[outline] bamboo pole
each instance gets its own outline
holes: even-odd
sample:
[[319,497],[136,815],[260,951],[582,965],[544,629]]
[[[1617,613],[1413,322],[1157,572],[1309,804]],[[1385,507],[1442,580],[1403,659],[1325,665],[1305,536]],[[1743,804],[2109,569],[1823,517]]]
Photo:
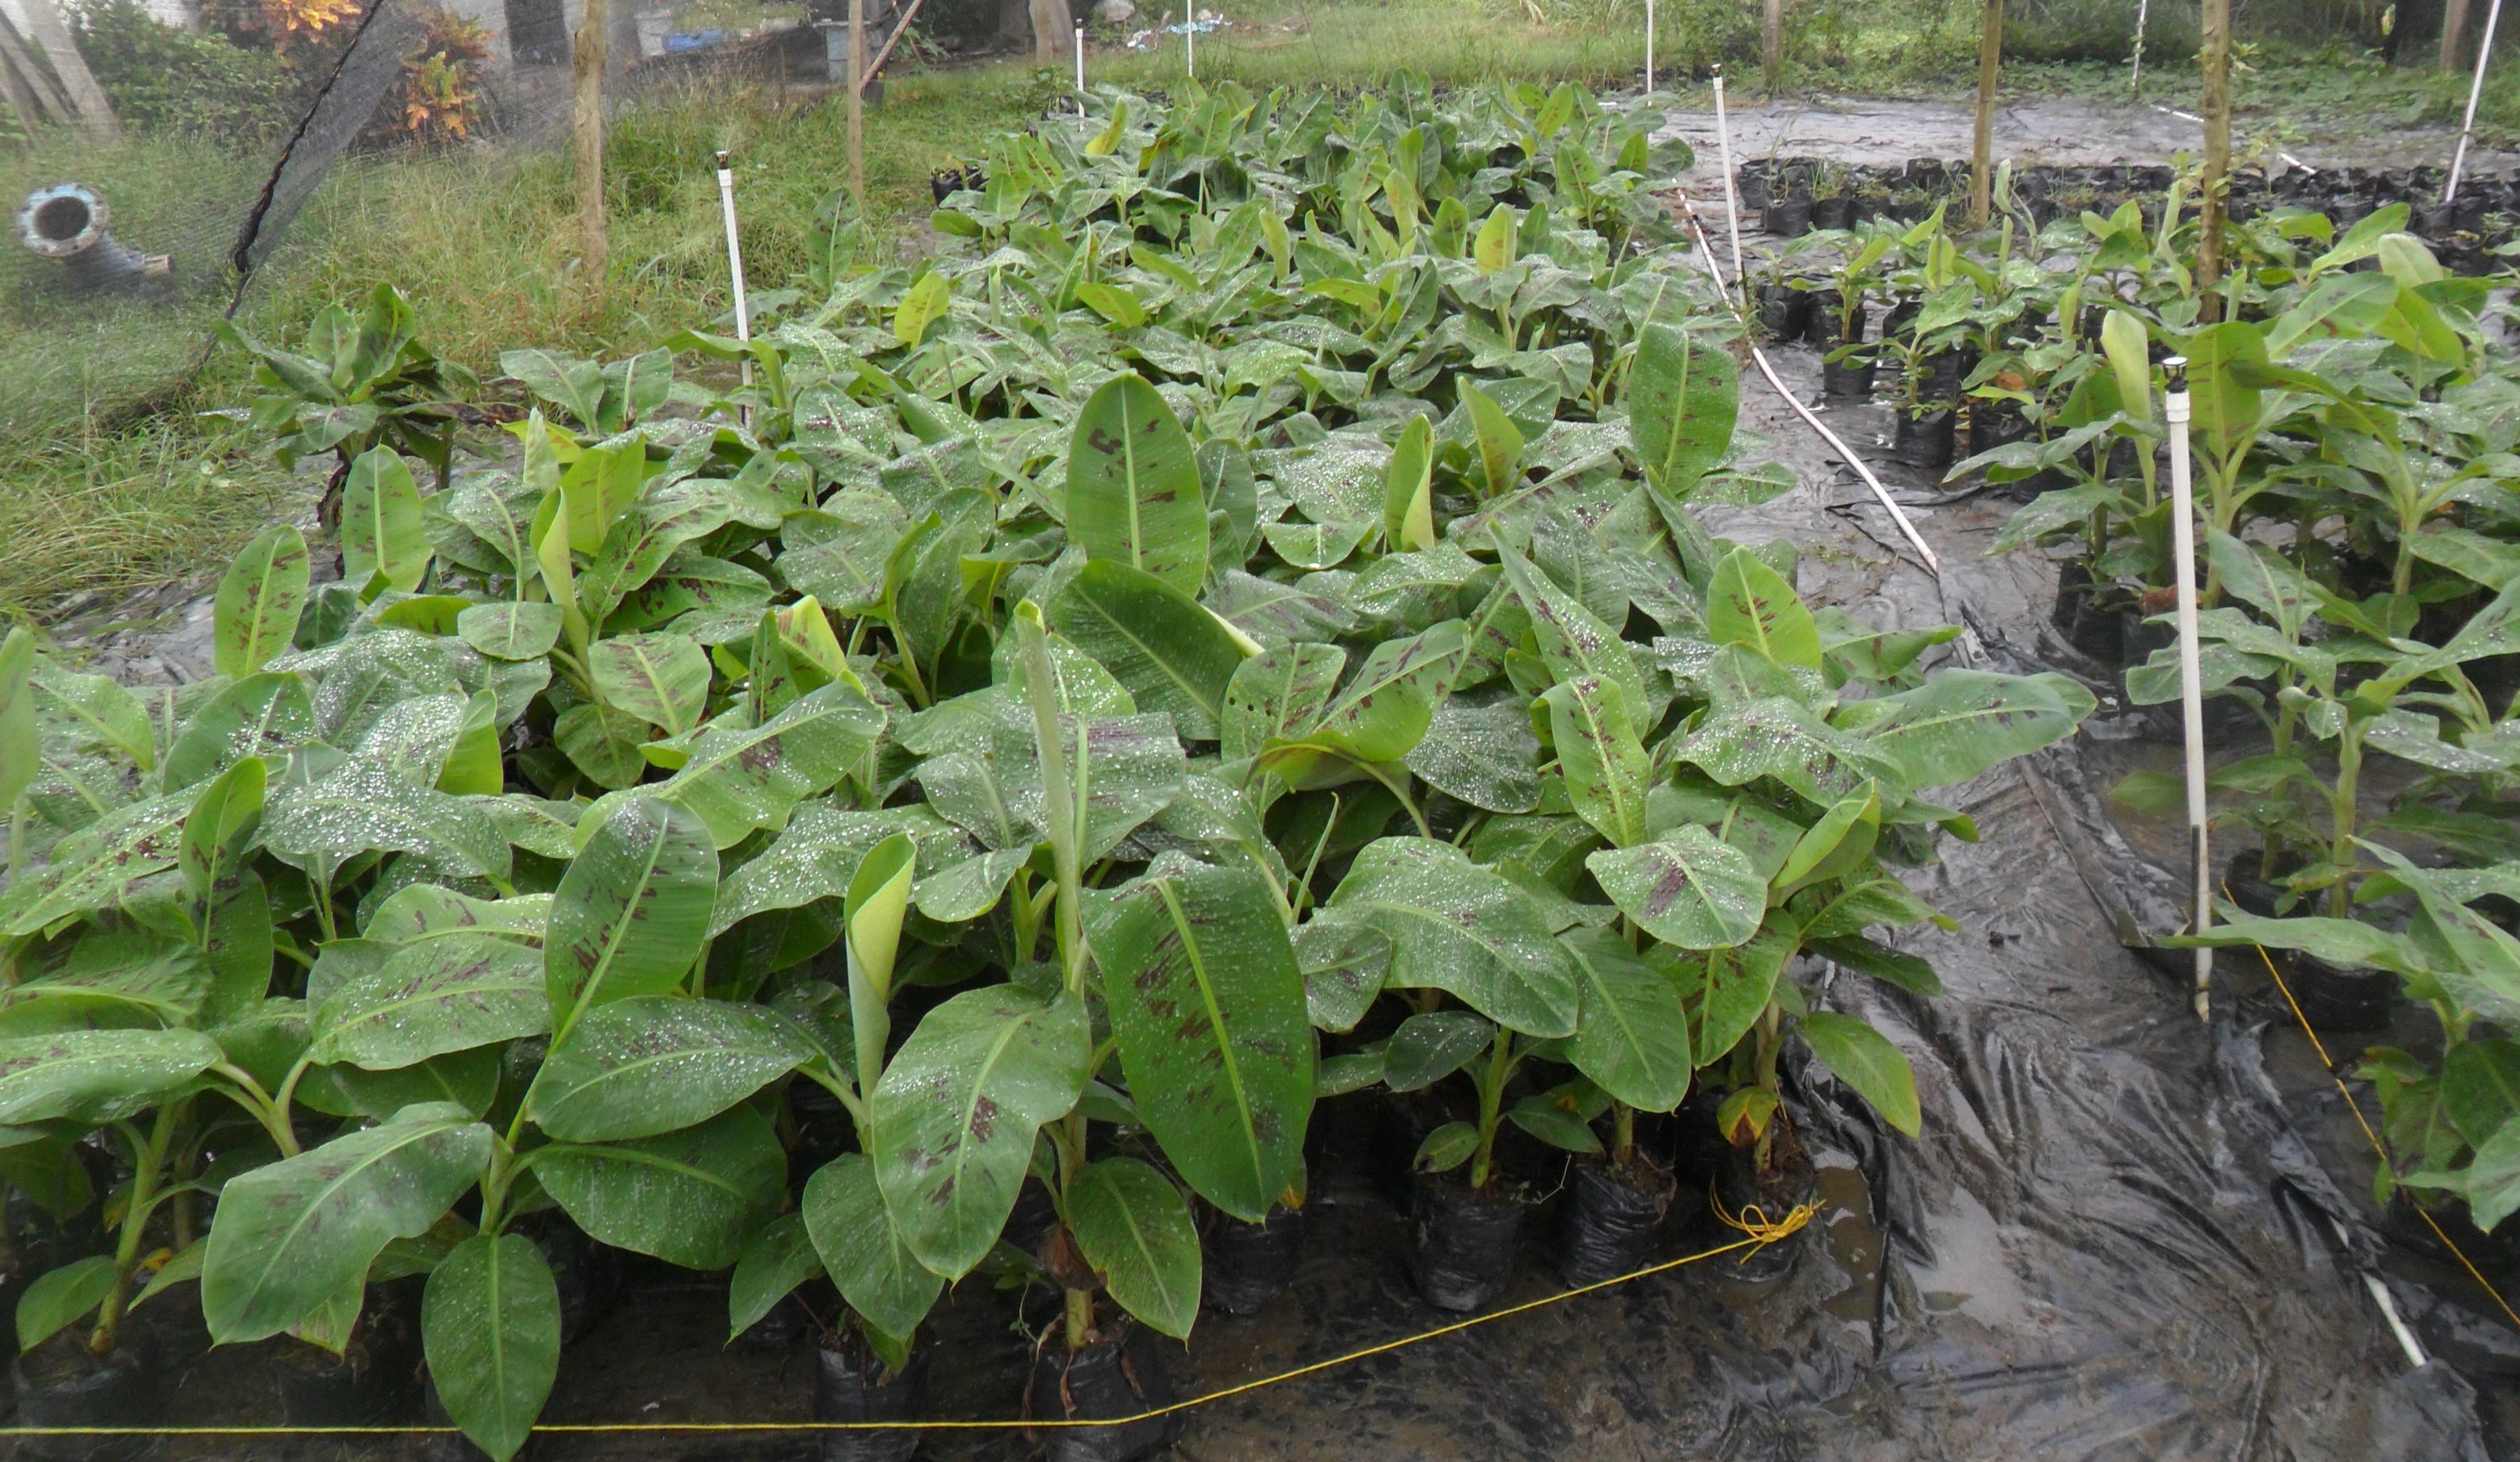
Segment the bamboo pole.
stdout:
[[74,40],[54,0],[23,0],[22,9],[29,39],[44,52],[68,100],[90,138],[101,142],[119,138],[120,128],[107,98],[75,46]]
[[573,128],[575,148],[579,243],[585,276],[599,293],[604,288],[608,268],[608,244],[604,172],[605,122],[602,91],[609,51],[608,16],[608,0],[587,0],[573,46]]
[[2210,323],[2221,319],[2221,298],[2214,291],[2221,280],[2224,262],[2228,181],[2230,164],[2230,0],[2202,0],[2203,41],[2201,55],[2204,154],[2201,183],[2202,221],[2195,279],[2204,320]]
[[863,89],[866,75],[865,18],[865,0],[850,0],[849,46],[849,72],[851,79],[847,100],[847,157],[851,194],[860,219],[866,217],[866,205],[863,137],[864,129]]
[[2139,94],[2145,35],[2148,19],[2148,0],[2139,0],[2133,44],[2131,89]]
[[1974,128],[1969,221],[1972,226],[1983,226],[1989,219],[1992,202],[1992,127],[2000,71],[2004,17],[2002,0],[1985,0],[1980,48]]

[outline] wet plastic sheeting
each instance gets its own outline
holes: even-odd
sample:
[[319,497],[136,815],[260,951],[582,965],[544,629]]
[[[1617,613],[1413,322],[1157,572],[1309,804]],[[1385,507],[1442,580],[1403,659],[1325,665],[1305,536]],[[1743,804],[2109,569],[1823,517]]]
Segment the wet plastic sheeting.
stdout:
[[[1952,794],[1984,832],[1976,845],[1948,841],[1920,890],[1961,926],[1917,943],[1947,982],[1944,998],[1918,1002],[1848,974],[1828,996],[1890,1030],[1917,1066],[1926,1123],[1918,1142],[1887,1135],[1817,1072],[1803,1070],[1805,1128],[1829,1204],[1785,1278],[1754,1285],[1724,1257],[1209,1406],[1192,1419],[1179,1453],[1196,1459],[1833,1459],[1967,1462],[2130,1458],[2408,1462],[2511,1455],[2520,1340],[2487,1319],[2472,1286],[2379,1233],[2359,1137],[2305,1045],[2241,974],[2210,1031],[2190,1014],[2183,982],[2119,946],[2119,924],[2092,889],[2131,891],[2148,920],[2176,886],[2104,822],[2096,789],[2147,753],[2101,727],[2083,741]],[[1985,498],[1917,510],[1950,576],[1942,590],[1912,562],[1862,486],[1836,471],[1760,388],[1744,387],[1745,415],[1803,475],[1805,488],[1755,512],[1719,514],[1718,531],[1803,544],[1803,592],[1886,627],[1970,617],[1992,658],[2033,655],[2053,583],[2040,559],[1982,557],[2009,505]],[[1253,1318],[1203,1315],[1180,1378],[1185,1394],[1210,1391],[1448,1322],[1409,1288],[1405,1224],[1372,1180],[1370,1101],[1349,1097],[1323,1109],[1305,1257],[1291,1289]],[[723,1345],[723,1289],[689,1281],[632,1292],[565,1360],[547,1421],[767,1421],[809,1415],[810,1355]],[[1012,1300],[971,1279],[940,1309],[932,1403],[949,1417],[1017,1415],[1029,1344]],[[543,1459],[810,1458],[808,1436],[544,1437]],[[214,1353],[194,1365],[176,1408],[189,1420],[268,1420],[252,1354]],[[2414,1371],[2389,1336],[2354,1266],[2376,1256],[2438,1361]],[[1508,1304],[1553,1293],[1552,1222],[1531,1221]],[[1730,1239],[1686,1188],[1658,1251],[1672,1258]],[[933,1434],[923,1456],[998,1459],[1025,1453],[1015,1434]],[[393,1456],[397,1447],[291,1442],[252,1446],[253,1456]],[[1829,413],[1860,446],[1886,433],[1887,410],[1868,405]],[[1789,379],[1816,397],[1817,364],[1808,352],[1778,352]],[[1939,492],[1919,477],[1892,475],[1905,493]],[[179,1456],[248,1454],[185,1442]]]

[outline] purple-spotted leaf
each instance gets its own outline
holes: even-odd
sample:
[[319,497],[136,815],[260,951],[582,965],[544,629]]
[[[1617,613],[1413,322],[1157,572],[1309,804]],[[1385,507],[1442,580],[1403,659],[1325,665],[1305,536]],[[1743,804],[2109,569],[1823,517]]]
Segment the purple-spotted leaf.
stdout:
[[456,933],[404,945],[381,969],[348,981],[325,995],[312,1013],[310,1058],[320,1064],[346,1063],[371,1072],[399,1069],[442,1055],[542,1033],[550,1028],[552,1006],[546,995],[543,954],[531,947],[491,933]]
[[1725,349],[1694,344],[1677,325],[1650,321],[1642,332],[1631,379],[1629,432],[1638,456],[1652,486],[1677,499],[1692,493],[1701,478],[1729,455],[1736,416],[1738,372]]
[[200,1286],[203,1310],[211,1335],[220,1343],[253,1341],[282,1332],[359,1281],[387,1242],[427,1232],[481,1174],[492,1152],[492,1132],[462,1107],[442,1103],[408,1107],[381,1125],[348,1133],[313,1150],[230,1178],[215,1210]]
[[1608,930],[1576,929],[1560,937],[1574,952],[1583,986],[1581,1015],[1569,1054],[1577,1070],[1616,1100],[1642,1111],[1671,1111],[1687,1095],[1693,1071],[1688,1028],[1676,985]]
[[626,801],[588,838],[556,891],[547,926],[545,956],[546,984],[556,1042],[564,1039],[585,1012],[607,1002],[672,991],[682,983],[701,952],[718,887],[719,861],[706,827],[695,813],[673,803],[643,797]]
[[1386,984],[1396,987],[1445,988],[1499,1023],[1527,1035],[1550,1037],[1573,1034],[1581,1002],[1573,956],[1554,937],[1548,912],[1533,894],[1442,841],[1385,837],[1362,849],[1328,903],[1382,932],[1394,942]]
[[1724,948],[1742,943],[1758,932],[1767,904],[1767,886],[1744,854],[1721,842],[1703,827],[1686,823],[1659,841],[1631,848],[1599,850],[1587,857],[1587,866],[1619,908],[1659,940],[1687,949]]
[[558,1287],[547,1260],[529,1238],[511,1233],[474,1235],[452,1250],[429,1276],[423,1303],[422,1332],[429,1375],[450,1418],[473,1443],[498,1462],[505,1462],[523,1446],[556,1377],[561,1346],[561,1312]]
[[1077,419],[1067,462],[1066,524],[1069,536],[1093,558],[1116,561],[1142,571],[1192,596],[1199,593],[1207,573],[1209,526],[1193,447],[1178,419],[1153,388],[1134,374],[1123,374],[1097,389]]
[[687,808],[700,819],[717,848],[729,847],[756,830],[783,829],[797,803],[832,787],[864,759],[884,727],[885,712],[853,684],[837,681],[810,692],[756,727],[716,726],[703,731],[692,747],[689,758],[669,781],[654,789],[655,797]]
[[815,1172],[806,1185],[801,1204],[804,1224],[816,1254],[852,1309],[882,1335],[905,1339],[913,1335],[940,1295],[943,1280],[921,1264],[905,1244],[884,1204],[873,1163],[863,1154],[844,1154]]
[[1314,1044],[1308,1025],[1304,980],[1269,884],[1249,866],[1216,867],[1166,851],[1142,879],[1115,892],[1086,894],[1086,921],[1129,1088],[1154,1136],[1183,1179],[1217,1208],[1246,1221],[1260,1221],[1282,1193],[1300,1184],[1303,1138],[1312,1104]]
[[2090,693],[2070,680],[2051,674],[2021,676],[1949,668],[1916,689],[1869,702],[1862,732],[1868,748],[1895,758],[1907,773],[1907,784],[1917,789],[1962,783],[2012,757],[2043,748],[2068,736],[2095,705]]
[[1647,697],[1645,682],[1635,656],[1615,627],[1606,624],[1529,561],[1508,549],[1502,554],[1507,579],[1527,611],[1542,660],[1556,680],[1592,675],[1616,685],[1633,721],[1648,720],[1662,703]]
[[1816,619],[1784,576],[1744,547],[1736,548],[1718,563],[1707,595],[1706,621],[1709,638],[1718,645],[1736,644],[1755,651],[1778,664],[1818,669],[1822,662],[1822,642]]
[[535,1172],[548,1192],[589,1235],[599,1241],[700,1271],[728,1267],[740,1257],[747,1234],[786,1200],[786,1155],[767,1119],[750,1107],[737,1106],[703,1124],[637,1140],[596,1144],[560,1143],[538,1150]]
[[1646,837],[1646,793],[1650,769],[1649,759],[1631,721],[1617,684],[1597,677],[1579,676],[1552,687],[1543,695],[1567,792],[1576,811],[1616,847],[1633,846]]
[[1357,763],[1385,763],[1406,757],[1425,735],[1462,652],[1462,626],[1459,620],[1447,620],[1415,637],[1379,644],[1315,726],[1297,736],[1266,743],[1259,758],[1261,766],[1296,786],[1342,779]]
[[595,1007],[551,1052],[536,1074],[525,1105],[531,1119],[554,1139],[582,1142],[621,1140],[654,1135],[704,1121],[812,1058],[813,1049],[791,1025],[759,1006],[668,996],[647,996]]
[[1068,1221],[1079,1252],[1104,1282],[1112,1299],[1133,1315],[1163,1334],[1186,1340],[1197,1313],[1201,1281],[1200,1244],[1191,1210],[1178,1189],[1155,1168],[1134,1158],[1114,1157],[1094,1162],[1078,1174],[1068,1200]]
[[213,627],[214,667],[219,674],[237,678],[252,674],[275,656],[288,651],[308,593],[311,556],[303,536],[295,526],[284,524],[265,530],[243,550],[223,577],[215,598]]
[[986,1256],[1004,1226],[1027,1167],[1039,1127],[1067,1114],[1084,1086],[1093,1040],[1084,1001],[1066,993],[1049,1002],[1011,984],[965,991],[930,1011],[891,1059],[872,1097],[870,1116],[878,1177],[887,1210],[919,1262],[947,1279],[960,1279]]

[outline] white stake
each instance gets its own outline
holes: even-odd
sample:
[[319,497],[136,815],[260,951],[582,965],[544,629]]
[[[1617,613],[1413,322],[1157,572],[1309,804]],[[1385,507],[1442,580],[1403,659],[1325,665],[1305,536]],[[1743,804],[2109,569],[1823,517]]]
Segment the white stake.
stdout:
[[1189,22],[1185,29],[1185,39],[1186,72],[1189,78],[1195,79],[1194,41],[1197,20],[1197,6],[1193,3],[1190,8]]
[[[720,150],[716,155],[717,173],[727,244],[738,340],[748,344],[750,339],[748,301],[738,225],[730,153]],[[747,390],[752,383],[752,366],[748,353],[740,363],[741,383]],[[748,430],[752,421],[752,409],[747,405],[740,408],[741,423]]]
[[2502,0],[2493,0],[2482,36],[2461,130],[2443,201],[2445,206],[2453,201],[2460,179],[2465,154],[2468,148],[2487,66],[2493,47]]
[[1645,0],[1644,12],[1645,20],[1644,44],[1644,84],[1647,94],[1653,90],[1655,69],[1654,60],[1655,21],[1653,0]]
[[2141,69],[2146,23],[2148,18],[2148,0],[2138,0],[2138,11],[2134,38],[2131,90],[2139,90]]
[[1713,89],[1719,139],[1720,161],[1722,166],[1733,269],[1736,283],[1746,292],[1747,286],[1740,241],[1739,211],[1734,177],[1734,166],[1729,139],[1724,78],[1718,66],[1713,76]]
[[[2189,432],[2191,409],[2184,357],[2173,356],[2166,360],[2165,421],[2169,429],[2172,475],[2174,549],[2178,642],[2184,739],[2187,812],[2192,861],[2193,931],[2200,934],[2210,927],[2212,880],[2208,842],[2207,781],[2198,631]],[[2194,951],[2194,1006],[2201,1020],[2209,1015],[2212,950],[2200,947]]]
[[1080,23],[1075,25],[1074,36],[1075,47],[1074,55],[1075,86],[1081,100],[1086,90],[1084,50],[1085,38],[1085,26]]

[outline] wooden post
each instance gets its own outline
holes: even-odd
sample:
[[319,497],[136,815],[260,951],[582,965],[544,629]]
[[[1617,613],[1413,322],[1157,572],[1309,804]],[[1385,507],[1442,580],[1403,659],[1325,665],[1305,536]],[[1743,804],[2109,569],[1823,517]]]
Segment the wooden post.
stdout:
[[107,99],[81,56],[54,0],[25,0],[22,7],[30,39],[44,52],[81,124],[92,140],[107,141],[119,138],[121,130]]
[[850,0],[849,56],[850,84],[847,97],[848,161],[851,194],[860,219],[866,216],[863,136],[864,126],[863,87],[866,75],[865,0]]
[[1780,80],[1782,41],[1781,36],[1783,0],[1764,0],[1762,22],[1762,52],[1764,88],[1771,96],[1776,92]]
[[603,86],[608,59],[608,0],[584,0],[585,7],[573,45],[573,113],[580,253],[585,276],[599,293],[605,288],[608,264],[608,236],[607,224],[604,168],[605,119],[603,106]]
[[2226,206],[2230,159],[2230,0],[2202,0],[2202,47],[2201,51],[2202,110],[2205,145],[2200,184],[2202,216],[2196,278],[2204,321],[2215,322],[2221,319],[2220,296],[2214,292],[2222,276],[2226,226]]
[[1969,219],[1971,226],[1984,226],[1991,213],[1993,165],[1992,125],[1999,78],[2003,27],[2003,0],[1985,0],[1979,60],[1973,146]]
[[2461,70],[2461,57],[2470,0],[2446,0],[2440,39],[2438,65],[2444,70]]

